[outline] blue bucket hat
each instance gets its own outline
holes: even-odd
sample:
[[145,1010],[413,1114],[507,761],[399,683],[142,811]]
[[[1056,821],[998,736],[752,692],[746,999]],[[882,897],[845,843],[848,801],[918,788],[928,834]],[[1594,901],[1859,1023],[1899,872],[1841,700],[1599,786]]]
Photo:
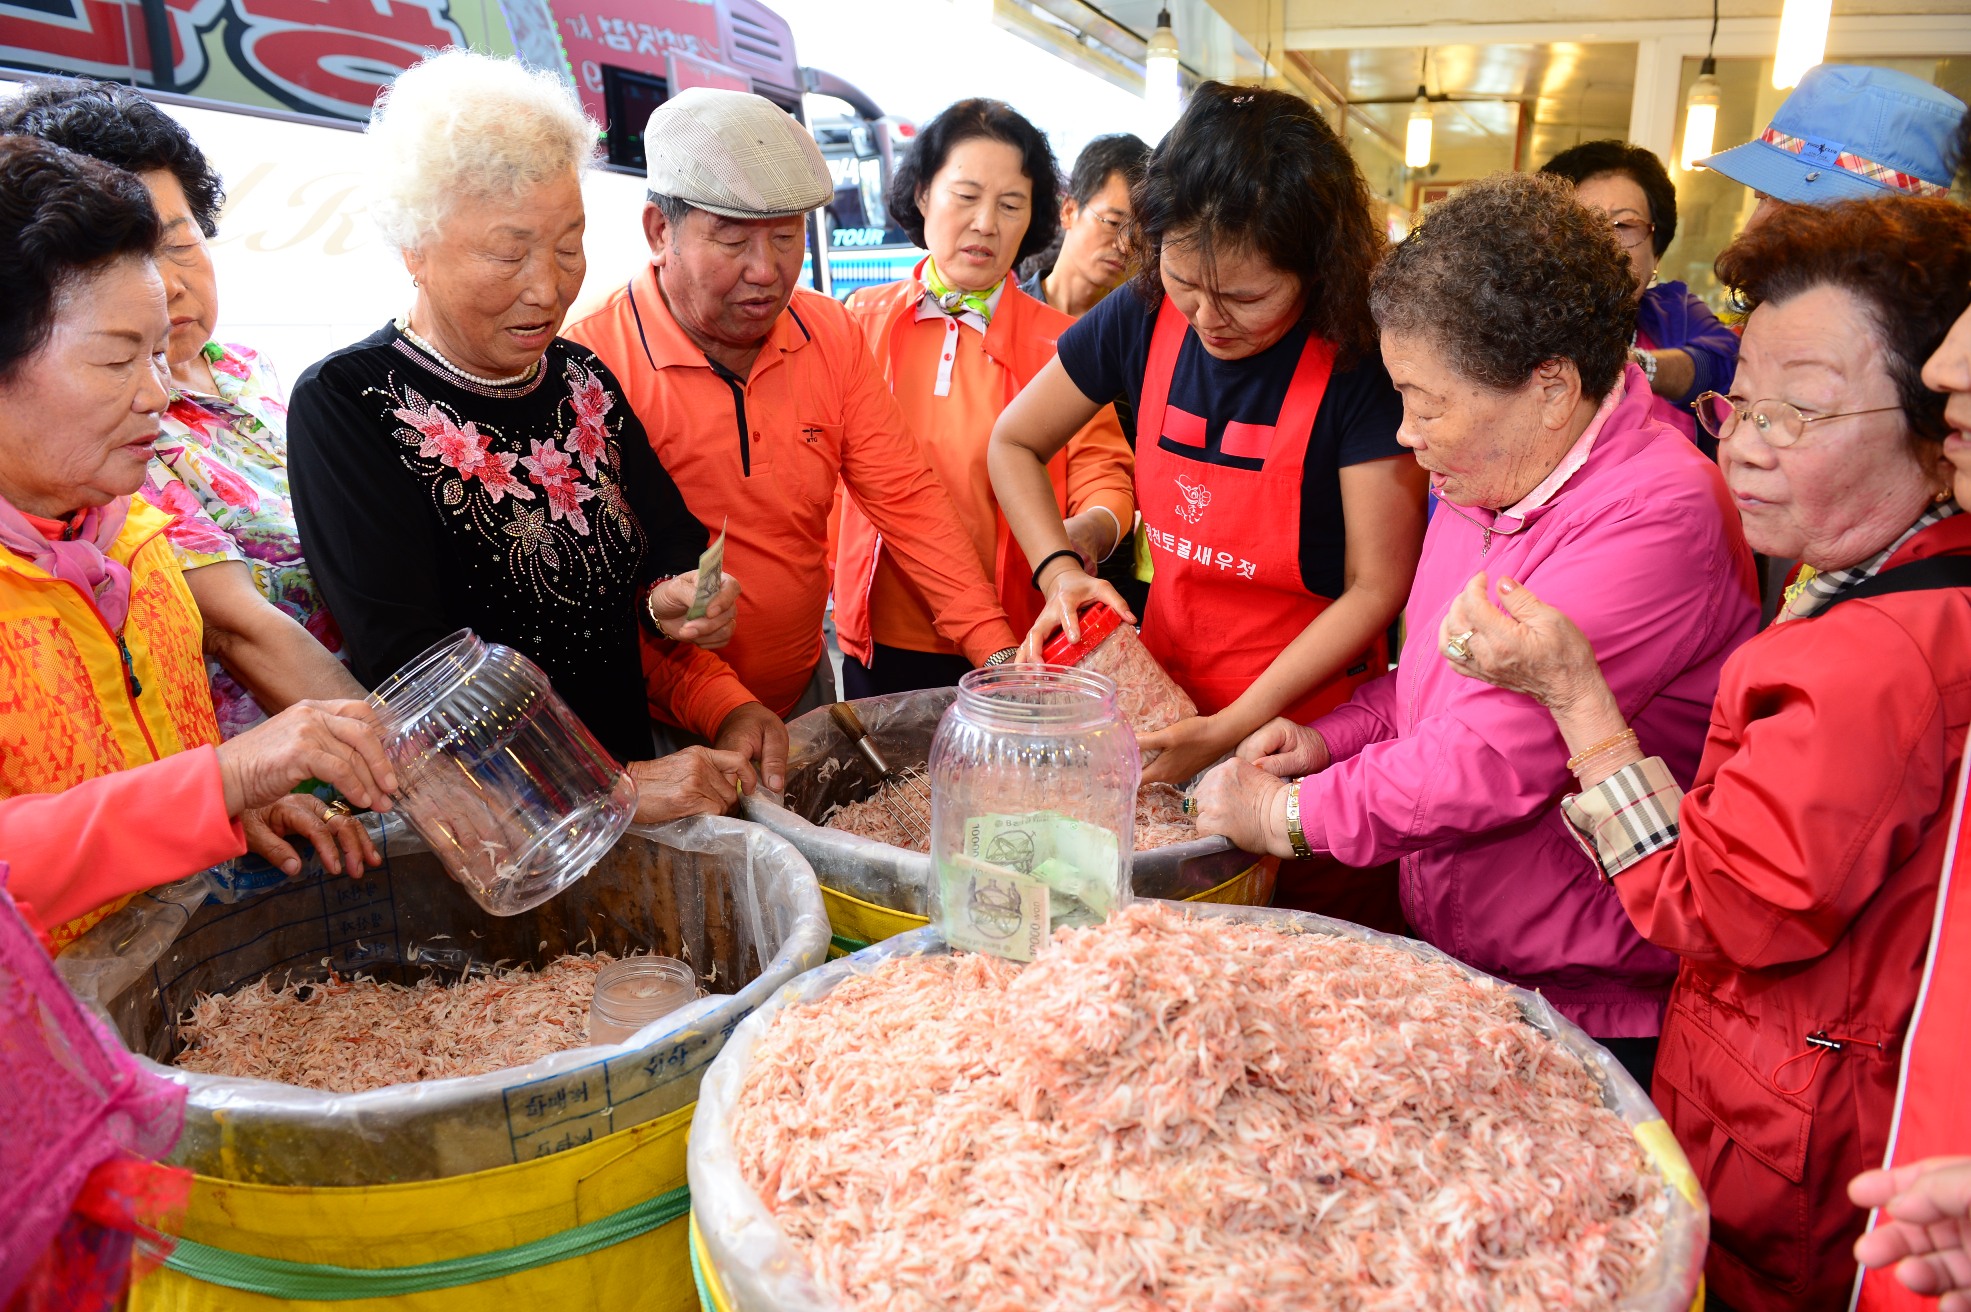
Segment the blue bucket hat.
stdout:
[[1701,164],[1760,193],[1789,203],[1819,204],[1896,194],[1944,196],[1952,180],[1951,142],[1967,107],[1953,96],[1908,74],[1881,68],[1824,64],[1808,69],[1759,138],[1707,158]]

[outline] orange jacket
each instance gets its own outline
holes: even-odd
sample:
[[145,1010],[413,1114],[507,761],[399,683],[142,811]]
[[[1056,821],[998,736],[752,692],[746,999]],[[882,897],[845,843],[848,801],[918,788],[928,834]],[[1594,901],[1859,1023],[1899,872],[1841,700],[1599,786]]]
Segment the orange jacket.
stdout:
[[838,481],[881,528],[903,566],[938,612],[940,631],[976,662],[1017,641],[969,547],[951,500],[920,454],[846,310],[825,296],[798,289],[745,380],[727,382],[676,322],[659,291],[653,266],[647,266],[604,304],[564,332],[596,352],[619,379],[658,454],[692,511],[714,534],[727,525],[726,569],[744,585],[733,641],[719,653],[735,673],[688,679],[678,652],[654,647],[647,659],[654,712],[667,718],[712,722],[753,695],[780,714],[796,704],[824,653],[821,628],[830,586],[827,518]]
[[[202,644],[202,620],[163,534],[172,516],[134,500],[110,554],[130,570],[132,581],[128,616],[119,643],[83,591],[22,557],[0,549],[0,799],[58,792],[219,741]],[[15,860],[15,896],[40,907],[58,948],[122,903],[78,904],[37,879],[33,866],[0,850],[0,859]],[[160,815],[147,807],[138,816],[118,815],[153,846],[168,842],[177,826],[165,822],[147,829],[141,817]],[[122,884],[124,894],[176,876],[148,874],[160,864],[154,850],[137,863],[134,881]]]
[[[997,507],[985,464],[992,427],[1007,404],[1055,357],[1056,340],[1074,320],[1008,283],[983,336],[967,326],[959,328],[949,396],[933,394],[946,332],[942,322],[915,318],[926,289],[920,275],[881,287],[858,291],[846,303],[884,374],[921,451],[951,495],[980,564],[995,581],[1001,606],[1018,632],[1028,631],[1043,605],[1030,565]],[[915,591],[884,555],[885,538],[856,504],[843,508],[836,572],[836,623],[842,648],[867,662],[872,641],[912,650],[951,651],[951,644],[939,641]],[[1133,455],[1111,407],[1106,405],[1047,466],[1064,517],[1100,505],[1116,516],[1118,533],[1126,535],[1134,520]]]

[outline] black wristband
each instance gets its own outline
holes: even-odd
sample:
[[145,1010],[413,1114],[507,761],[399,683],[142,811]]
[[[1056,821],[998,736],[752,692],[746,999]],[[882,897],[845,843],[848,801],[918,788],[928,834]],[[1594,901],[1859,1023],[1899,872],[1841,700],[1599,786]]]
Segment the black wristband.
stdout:
[[1080,551],[1071,548],[1056,550],[1045,557],[1034,570],[1033,577],[1033,585],[1038,591],[1040,587],[1040,576],[1049,565],[1058,558],[1069,557],[1079,562],[1081,558]]

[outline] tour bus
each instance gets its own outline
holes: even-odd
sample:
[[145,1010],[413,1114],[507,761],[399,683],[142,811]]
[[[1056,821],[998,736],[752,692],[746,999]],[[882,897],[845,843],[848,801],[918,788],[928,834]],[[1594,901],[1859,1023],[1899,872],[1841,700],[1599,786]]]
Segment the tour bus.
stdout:
[[367,334],[409,304],[409,278],[363,214],[361,128],[381,87],[432,49],[458,45],[517,57],[565,78],[606,131],[602,160],[587,182],[589,271],[582,307],[607,295],[648,258],[641,232],[643,128],[650,112],[674,92],[697,85],[754,91],[805,121],[803,92],[836,96],[854,111],[820,130],[838,193],[810,226],[809,247],[832,255],[803,269],[815,287],[838,294],[907,273],[914,251],[884,224],[879,198],[908,130],[841,77],[798,65],[789,24],[759,0],[0,0],[0,97],[37,72],[90,76],[137,84],[184,121],[225,179],[229,199],[214,246],[222,300],[220,334],[266,349],[288,378],[328,351]]

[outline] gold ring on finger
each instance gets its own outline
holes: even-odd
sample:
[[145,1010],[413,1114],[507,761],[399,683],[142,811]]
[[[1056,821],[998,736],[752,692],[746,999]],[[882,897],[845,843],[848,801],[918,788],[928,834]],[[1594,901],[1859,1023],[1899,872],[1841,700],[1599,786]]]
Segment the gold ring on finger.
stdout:
[[339,799],[325,807],[322,818],[325,823],[331,823],[338,819],[352,814],[353,810],[346,801]]
[[1448,659],[1462,663],[1470,659],[1469,641],[1475,636],[1475,630],[1467,630],[1451,637],[1446,643],[1443,649],[1444,654]]

